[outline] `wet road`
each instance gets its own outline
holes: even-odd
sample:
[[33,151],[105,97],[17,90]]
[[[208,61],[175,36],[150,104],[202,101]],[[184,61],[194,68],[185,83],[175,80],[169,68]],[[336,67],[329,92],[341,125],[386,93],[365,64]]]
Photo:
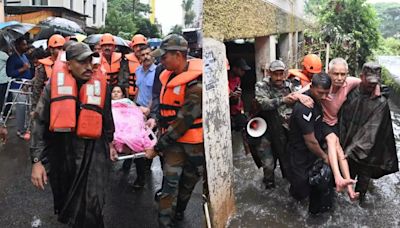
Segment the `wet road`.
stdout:
[[[16,136],[15,127],[12,121],[9,125],[9,136],[7,144],[0,149],[0,228],[20,228],[31,227],[34,216],[40,219],[43,227],[58,228],[68,227],[67,226],[59,224],[53,214],[53,202],[50,187],[47,185],[45,191],[36,190],[32,185],[30,181],[30,175],[31,167],[27,143]],[[136,172],[133,164],[130,175],[119,172],[122,162],[117,162],[111,174],[111,179],[105,209],[105,219],[106,227],[131,228],[137,227],[144,228],[148,228],[158,227],[156,205],[154,202],[154,194],[160,187],[162,174],[158,158],[153,164],[151,173],[147,177],[145,188],[141,190],[136,191],[131,187],[136,177]],[[198,184],[186,210],[184,220],[178,224],[179,227],[192,228],[203,227],[203,215],[201,193],[201,184]]]
[[[357,203],[350,202],[346,193],[335,194],[335,200],[334,211],[318,216],[312,216],[308,214],[308,206],[307,202],[298,203],[290,197],[288,191],[289,185],[287,181],[282,178],[278,167],[275,171],[276,177],[276,188],[271,190],[265,190],[262,181],[263,174],[261,169],[257,169],[250,155],[246,157],[238,135],[235,135],[234,148],[235,185],[236,204],[238,213],[231,219],[229,227],[343,227],[400,227],[400,172],[382,177],[382,178],[373,181],[367,194],[367,201],[366,205],[362,207]],[[398,154],[400,158],[400,109],[391,103],[392,116]]]

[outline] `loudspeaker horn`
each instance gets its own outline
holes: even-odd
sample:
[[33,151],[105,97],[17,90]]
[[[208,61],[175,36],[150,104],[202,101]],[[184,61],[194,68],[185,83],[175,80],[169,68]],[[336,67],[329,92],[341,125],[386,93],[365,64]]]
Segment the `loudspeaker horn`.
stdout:
[[263,118],[259,117],[254,117],[256,118],[253,118],[248,122],[247,127],[246,129],[248,134],[252,137],[259,137],[263,135],[266,132],[267,128],[267,124],[265,120]]

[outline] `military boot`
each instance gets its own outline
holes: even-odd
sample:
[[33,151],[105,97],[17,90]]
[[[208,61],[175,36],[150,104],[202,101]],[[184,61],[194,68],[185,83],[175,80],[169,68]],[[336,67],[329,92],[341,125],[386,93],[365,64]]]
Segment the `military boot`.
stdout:
[[274,188],[275,186],[275,178],[273,169],[271,173],[271,170],[264,168],[263,169],[264,174],[263,181],[264,185],[265,183],[265,188],[268,189]]

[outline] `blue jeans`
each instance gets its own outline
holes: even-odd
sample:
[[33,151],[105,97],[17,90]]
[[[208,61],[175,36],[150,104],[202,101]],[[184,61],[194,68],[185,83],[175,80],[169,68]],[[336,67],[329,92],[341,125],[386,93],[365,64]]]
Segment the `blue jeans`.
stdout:
[[[17,130],[22,133],[23,133],[27,130],[25,122],[27,106],[22,104],[17,104],[16,107],[16,114]],[[19,94],[16,101],[19,102],[26,102],[26,95]],[[18,95],[13,95],[16,96]]]

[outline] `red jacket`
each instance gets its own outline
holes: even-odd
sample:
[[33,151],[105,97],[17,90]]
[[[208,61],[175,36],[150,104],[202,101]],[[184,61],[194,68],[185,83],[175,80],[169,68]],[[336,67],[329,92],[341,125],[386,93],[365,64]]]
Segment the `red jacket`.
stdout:
[[[228,80],[230,93],[235,91],[235,90],[238,86],[239,88],[241,83],[241,79],[239,76],[235,76],[231,73],[229,72],[228,76]],[[239,102],[236,104],[230,105],[230,113],[231,115],[235,115],[240,114],[243,109],[243,104],[242,99],[239,99]]]

